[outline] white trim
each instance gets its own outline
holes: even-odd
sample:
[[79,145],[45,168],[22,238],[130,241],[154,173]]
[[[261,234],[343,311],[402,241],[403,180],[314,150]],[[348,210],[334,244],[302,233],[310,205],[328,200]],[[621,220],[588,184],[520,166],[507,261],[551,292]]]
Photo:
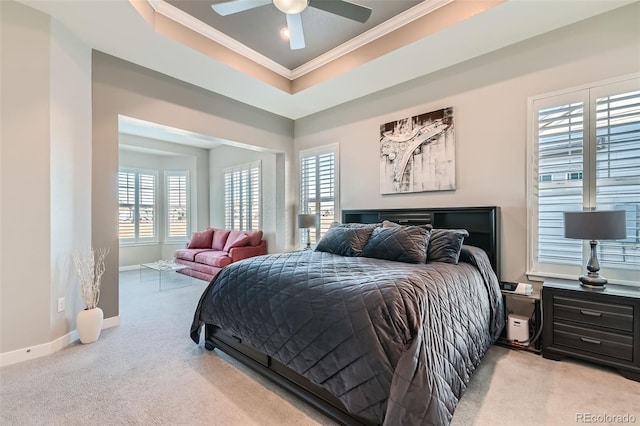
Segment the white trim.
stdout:
[[147,0],[151,6],[155,11],[176,22],[220,44],[262,66],[286,78],[291,79],[291,71],[287,68],[281,65],[223,33],[219,31],[172,5],[162,0]]
[[[3,353],[0,353],[0,367],[2,367],[38,358],[52,354],[80,339],[76,329],[50,342]],[[103,323],[102,330],[114,327],[120,325],[120,317],[117,316],[104,319]]]
[[159,13],[168,18],[220,44],[262,66],[290,80],[294,80],[319,68],[335,60],[428,14],[452,2],[454,0],[426,0],[333,49],[292,70],[285,67],[192,16],[163,0],[147,0],[155,12]]
[[377,26],[357,36],[327,52],[292,70],[289,78],[293,80],[313,71],[341,57],[418,19],[453,1],[454,0],[425,0],[417,5],[399,14]]
[[119,272],[123,272],[127,271],[138,270],[141,268],[141,265],[137,264],[139,265],[120,266],[119,268]]

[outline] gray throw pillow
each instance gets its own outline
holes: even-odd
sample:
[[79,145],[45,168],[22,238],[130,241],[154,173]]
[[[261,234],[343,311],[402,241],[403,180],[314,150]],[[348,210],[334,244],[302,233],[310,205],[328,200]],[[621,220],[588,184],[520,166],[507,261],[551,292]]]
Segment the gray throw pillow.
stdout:
[[461,249],[463,244],[464,238],[469,236],[468,231],[463,229],[432,229],[427,252],[427,261],[436,261],[448,263],[457,264],[459,259]]
[[361,254],[364,257],[368,257],[410,263],[426,263],[427,249],[430,234],[428,230],[423,227],[417,226],[401,226],[385,227],[384,226],[374,229],[370,237]]
[[356,224],[342,224],[334,223],[316,246],[316,250],[346,256],[360,256],[362,250],[366,244],[373,230],[378,225],[353,226]]

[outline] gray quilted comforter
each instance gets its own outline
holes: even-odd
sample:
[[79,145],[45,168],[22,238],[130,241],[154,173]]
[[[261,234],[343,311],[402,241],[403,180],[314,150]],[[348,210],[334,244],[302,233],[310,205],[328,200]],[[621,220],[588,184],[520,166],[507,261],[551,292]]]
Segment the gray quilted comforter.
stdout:
[[497,281],[485,253],[477,248],[464,246],[459,265],[443,263],[412,264],[360,257],[345,257],[323,252],[302,252],[275,254],[246,259],[224,268],[204,292],[197,307],[191,330],[191,338],[198,344],[202,324],[213,324],[241,338],[243,342],[274,358],[337,396],[351,413],[380,424],[393,425],[448,424],[468,381],[488,348],[498,336],[504,324],[502,300]]

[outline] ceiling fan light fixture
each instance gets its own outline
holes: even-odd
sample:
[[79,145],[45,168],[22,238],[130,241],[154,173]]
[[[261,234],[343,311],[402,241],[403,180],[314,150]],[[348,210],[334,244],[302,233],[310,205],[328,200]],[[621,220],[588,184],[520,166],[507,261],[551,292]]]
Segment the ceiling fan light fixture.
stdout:
[[273,4],[281,11],[286,14],[297,14],[302,12],[307,6],[309,2],[308,0],[273,0]]

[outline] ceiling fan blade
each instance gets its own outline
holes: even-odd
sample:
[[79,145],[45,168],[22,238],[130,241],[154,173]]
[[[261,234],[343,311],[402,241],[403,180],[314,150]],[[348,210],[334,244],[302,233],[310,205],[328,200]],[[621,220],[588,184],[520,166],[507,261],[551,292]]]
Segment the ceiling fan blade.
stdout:
[[367,7],[341,0],[310,0],[309,6],[329,12],[361,23],[365,23],[371,15],[372,9]]
[[287,26],[289,33],[290,48],[293,50],[301,49],[305,47],[305,42],[304,35],[301,18],[300,14],[286,14]]
[[211,6],[213,10],[221,16],[225,16],[251,9],[273,3],[271,0],[233,0],[225,2],[214,4]]

